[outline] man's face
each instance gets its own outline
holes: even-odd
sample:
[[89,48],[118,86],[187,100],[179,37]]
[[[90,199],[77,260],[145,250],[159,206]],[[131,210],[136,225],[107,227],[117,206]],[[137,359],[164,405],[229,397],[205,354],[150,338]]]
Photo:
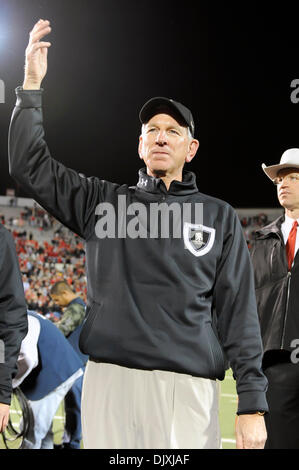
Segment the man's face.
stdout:
[[143,131],[139,139],[139,157],[144,160],[146,166],[151,174],[159,173],[174,174],[181,171],[186,161],[191,161],[198,147],[198,141],[189,137],[187,128],[182,126],[171,116],[167,114],[157,114],[150,119],[143,127]]
[[276,179],[278,199],[281,205],[286,209],[292,210],[299,209],[299,169],[290,168],[288,169],[284,169],[279,172]]
[[62,308],[68,305],[69,301],[67,294],[68,293],[63,292],[60,294],[51,294],[51,297],[55,304],[61,307]]

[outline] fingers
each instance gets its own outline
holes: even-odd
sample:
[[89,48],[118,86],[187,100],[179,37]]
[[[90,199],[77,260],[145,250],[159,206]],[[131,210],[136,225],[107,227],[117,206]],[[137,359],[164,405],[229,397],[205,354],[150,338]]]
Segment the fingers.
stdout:
[[10,406],[6,404],[0,403],[0,431],[3,432],[7,426],[8,424],[9,418],[9,414]]
[[4,415],[3,418],[1,415],[0,422],[0,432],[4,432],[8,424],[9,415],[8,417],[8,415]]
[[34,26],[30,33],[30,37],[28,45],[26,49],[26,54],[27,60],[33,53],[33,57],[37,51],[40,50],[45,54],[45,48],[49,48],[51,45],[51,43],[46,41],[41,41],[42,38],[51,32],[50,22],[47,20],[39,20]]
[[1,429],[1,432],[4,432],[8,424],[8,420],[9,418],[8,416],[4,416],[2,422],[1,427],[0,431]]
[[30,51],[34,52],[35,51],[42,48],[48,48],[52,45],[51,44],[50,42],[40,42],[39,40],[39,42],[32,44],[30,48]]
[[31,45],[36,43],[45,36],[51,32],[50,22],[47,20],[39,20],[34,26],[29,35],[30,37],[28,46],[30,47]]
[[242,437],[238,436],[236,438],[236,449],[244,449],[244,446]]
[[50,21],[48,20],[43,20],[41,19],[36,23],[30,33],[35,33],[46,27],[50,27]]
[[27,47],[25,55],[26,57],[26,63],[32,59],[30,58],[34,58],[37,52],[40,50],[42,54],[42,56],[46,58],[47,56],[47,51],[51,44],[50,42],[46,42],[40,41],[32,44]]
[[240,433],[239,424],[239,416],[236,416],[235,423],[235,428],[236,444],[236,448],[238,449],[242,449],[244,448],[243,437],[241,431]]

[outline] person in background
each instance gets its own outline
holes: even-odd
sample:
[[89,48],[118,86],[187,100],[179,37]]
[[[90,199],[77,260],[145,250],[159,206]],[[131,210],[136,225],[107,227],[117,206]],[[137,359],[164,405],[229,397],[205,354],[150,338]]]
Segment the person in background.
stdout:
[[[37,313],[28,310],[28,332],[21,345],[18,361],[18,371],[13,381],[13,388],[20,387],[30,404],[34,418],[34,427],[32,431],[24,441],[23,448],[28,449],[54,449],[52,426],[53,419],[61,402],[74,383],[82,377],[84,367],[81,360],[59,329],[49,320]],[[80,444],[75,448],[80,448]]]
[[17,361],[20,348],[23,339],[26,335],[28,327],[27,316],[27,309],[19,265],[13,238],[10,232],[2,225],[0,225],[0,432],[3,432],[7,426],[8,421],[12,390],[12,380],[17,371]]
[[299,238],[298,234],[299,212],[299,148],[292,148],[285,151],[282,156],[279,164],[267,166],[263,164],[263,170],[275,185],[279,203],[284,209],[284,214],[271,223],[256,231],[251,248],[251,256],[254,269],[256,294],[259,315],[264,349],[263,364],[263,370],[268,379],[267,399],[269,407],[269,412],[265,417],[266,426],[268,435],[265,448],[270,449],[299,449],[299,361],[298,357],[299,333],[299,259],[298,254]]
[[84,319],[86,306],[85,303],[79,295],[73,291],[68,282],[63,280],[57,282],[51,287],[50,291],[50,295],[52,299],[59,307],[63,309],[63,313],[62,317],[56,324],[56,325],[64,335],[68,338],[82,323]]
[[[74,348],[77,353],[80,357],[84,365],[86,364],[88,357],[81,352],[79,346],[79,339],[83,324],[86,306],[81,297],[73,291],[68,282],[63,280],[55,283],[50,290],[50,295],[53,301],[63,309],[62,319],[55,323],[55,324],[65,336]],[[83,376],[77,380],[64,398],[66,419],[65,424],[65,431],[63,439],[63,447],[68,448],[77,447],[80,443],[82,435],[81,420],[81,401]]]

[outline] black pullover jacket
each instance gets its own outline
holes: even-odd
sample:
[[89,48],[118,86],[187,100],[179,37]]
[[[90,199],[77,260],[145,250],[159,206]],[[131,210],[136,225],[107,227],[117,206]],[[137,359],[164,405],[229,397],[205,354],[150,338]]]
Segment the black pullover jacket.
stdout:
[[290,356],[292,351],[296,352],[293,348],[298,347],[299,329],[299,317],[298,313],[299,297],[298,282],[299,284],[299,252],[295,255],[293,267],[288,271],[286,248],[281,230],[281,225],[285,219],[283,215],[270,224],[256,231],[255,237],[252,243],[251,254],[254,272],[257,304],[264,350],[264,361],[266,365],[269,357],[279,351],[288,352]]
[[[140,172],[137,186],[119,185],[95,177],[85,178],[52,158],[44,138],[42,111],[42,90],[24,91],[19,87],[17,91],[17,102],[13,113],[9,135],[9,157],[10,173],[34,199],[58,220],[85,240],[86,248],[86,271],[88,283],[87,318],[81,334],[80,345],[83,352],[89,355],[91,360],[112,363],[131,368],[167,370],[212,379],[223,379],[229,363],[237,380],[238,412],[268,410],[265,395],[267,381],[261,369],[262,345],[256,306],[252,268],[247,247],[237,215],[229,204],[198,192],[194,173],[184,172],[183,182],[173,181],[168,191],[162,179],[150,177],[143,168]],[[160,224],[154,226],[159,236],[150,236],[148,216],[153,203],[177,204],[181,208],[188,202],[192,207],[190,219],[181,221],[182,237],[162,237]],[[203,237],[196,240],[194,223],[195,203],[203,203]],[[138,237],[124,236],[124,231],[131,224],[138,226],[143,235]],[[114,236],[111,221],[106,215],[111,208],[115,209],[116,236]],[[100,238],[104,228],[104,216],[111,233],[107,238]]]

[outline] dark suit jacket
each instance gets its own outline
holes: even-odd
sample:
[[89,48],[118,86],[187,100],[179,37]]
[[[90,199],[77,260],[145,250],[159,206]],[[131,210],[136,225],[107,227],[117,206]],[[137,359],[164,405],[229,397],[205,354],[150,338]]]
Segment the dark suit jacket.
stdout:
[[17,361],[22,340],[26,336],[28,327],[27,316],[27,309],[19,265],[13,238],[9,231],[0,223],[0,403],[10,404],[12,389],[12,379],[17,370]]

